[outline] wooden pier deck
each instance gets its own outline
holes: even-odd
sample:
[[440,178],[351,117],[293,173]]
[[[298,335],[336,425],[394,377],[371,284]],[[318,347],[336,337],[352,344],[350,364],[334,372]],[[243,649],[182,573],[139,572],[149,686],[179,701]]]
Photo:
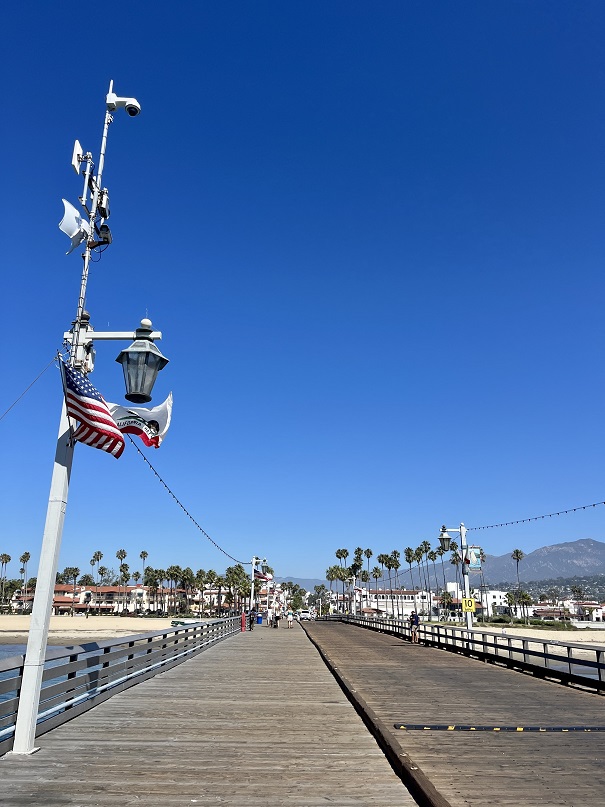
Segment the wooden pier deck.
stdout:
[[293,629],[260,627],[217,644],[183,664],[127,690],[39,738],[40,751],[29,757],[7,755],[0,760],[0,804],[4,807],[88,807],[200,805],[317,807],[315,805],[405,807],[415,803],[318,654],[317,650],[297,624]]
[[[340,807],[405,807],[416,803],[400,779],[407,783],[419,804],[435,807],[601,807],[605,801],[605,733],[580,731],[530,732],[527,728],[605,726],[604,696],[565,686],[388,635],[337,622],[315,622],[276,631],[263,625],[213,646],[195,658],[119,694],[38,739],[40,751],[30,757],[8,756],[0,759],[0,806],[5,807],[86,807],[202,805],[315,807],[330,804]],[[473,725],[477,731],[447,730],[460,725]],[[509,726],[527,729],[513,732],[493,730]],[[396,722],[411,727],[403,731],[393,727]],[[380,748],[362,721],[380,741]]]
[[[454,807],[491,807],[508,804],[517,807],[601,807],[605,802],[605,733],[547,732],[450,731],[447,726],[472,725],[476,727],[575,727],[605,725],[605,698],[601,695],[570,688],[509,669],[422,645],[413,645],[394,636],[340,623],[305,623],[305,629],[324,654],[370,724],[383,735],[387,750],[419,787],[433,793],[432,803]],[[445,728],[395,730],[395,723]]]

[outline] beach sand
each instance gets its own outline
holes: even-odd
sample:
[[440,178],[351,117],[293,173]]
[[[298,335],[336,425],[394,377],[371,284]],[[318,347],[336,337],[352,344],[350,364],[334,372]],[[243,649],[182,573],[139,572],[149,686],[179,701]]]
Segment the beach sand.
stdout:
[[[48,643],[51,646],[66,646],[146,633],[171,627],[171,618],[150,618],[99,616],[90,616],[87,620],[86,616],[51,616]],[[1,615],[0,620],[0,644],[26,644],[29,630],[30,616],[16,615]]]
[[[50,622],[49,637],[48,644],[56,646],[72,645],[146,633],[171,628],[171,617],[155,618],[122,617],[106,616],[91,616],[87,619],[83,616],[52,616]],[[605,646],[605,630],[591,629],[557,631],[527,627],[494,626],[485,626],[485,632],[506,636],[530,636],[535,639],[578,644],[597,644]],[[30,617],[19,615],[1,615],[0,620],[0,644],[27,644]],[[481,631],[481,625],[476,627]]]

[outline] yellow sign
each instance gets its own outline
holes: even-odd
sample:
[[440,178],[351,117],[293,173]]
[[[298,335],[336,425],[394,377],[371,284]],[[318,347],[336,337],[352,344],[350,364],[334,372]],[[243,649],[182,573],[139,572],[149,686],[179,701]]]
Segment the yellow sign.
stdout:
[[462,612],[475,612],[476,608],[475,598],[462,598]]

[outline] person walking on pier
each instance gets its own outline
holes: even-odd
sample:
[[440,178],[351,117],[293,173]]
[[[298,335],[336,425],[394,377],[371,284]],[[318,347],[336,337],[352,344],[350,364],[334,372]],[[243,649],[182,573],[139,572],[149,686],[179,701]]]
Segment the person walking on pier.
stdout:
[[291,608],[289,608],[287,612],[287,617],[288,627],[289,629],[293,627],[293,612]]
[[410,616],[409,623],[410,623],[411,641],[413,643],[418,643],[419,641],[418,633],[419,627],[419,618],[417,612],[413,611]]

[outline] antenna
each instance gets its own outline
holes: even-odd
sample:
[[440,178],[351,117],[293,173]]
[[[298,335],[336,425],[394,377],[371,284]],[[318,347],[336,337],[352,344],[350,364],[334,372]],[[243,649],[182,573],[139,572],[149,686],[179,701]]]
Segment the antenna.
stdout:
[[80,163],[83,157],[83,151],[81,146],[78,140],[76,138],[74,145],[71,164],[75,171],[79,176],[80,170]]

